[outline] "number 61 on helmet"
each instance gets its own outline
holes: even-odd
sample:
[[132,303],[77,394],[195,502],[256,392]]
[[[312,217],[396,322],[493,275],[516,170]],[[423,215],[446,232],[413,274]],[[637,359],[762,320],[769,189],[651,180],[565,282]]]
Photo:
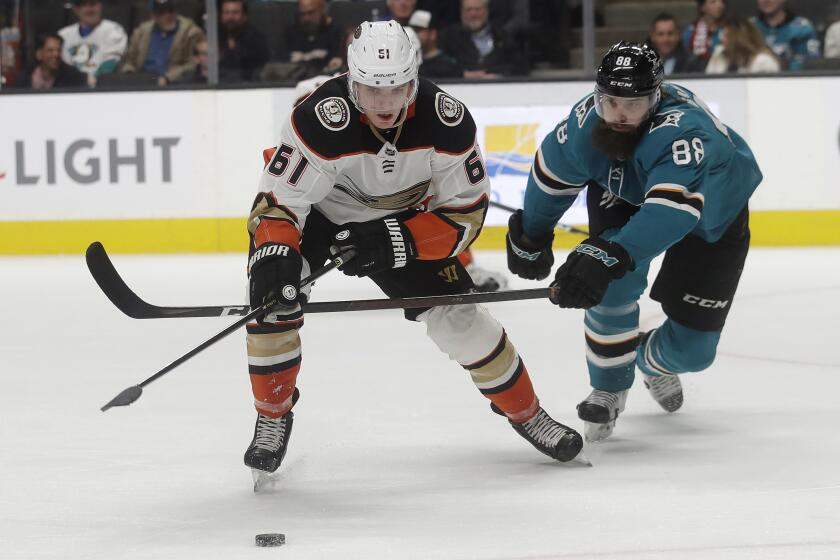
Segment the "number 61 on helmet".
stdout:
[[350,98],[358,110],[366,115],[373,125],[381,129],[393,128],[404,120],[408,108],[416,99],[418,87],[418,53],[402,26],[393,21],[381,22],[364,22],[357,28],[347,53],[348,69],[347,79]]

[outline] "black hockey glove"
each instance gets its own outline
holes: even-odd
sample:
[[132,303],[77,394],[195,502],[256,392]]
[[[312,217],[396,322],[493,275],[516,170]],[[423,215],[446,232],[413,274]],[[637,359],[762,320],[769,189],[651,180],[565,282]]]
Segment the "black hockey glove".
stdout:
[[366,276],[390,269],[403,267],[416,257],[416,248],[410,232],[400,218],[393,217],[365,222],[344,224],[339,232],[334,235],[334,245],[330,248],[333,257],[350,249],[355,249],[357,255],[339,267],[344,274],[352,276]]
[[633,270],[635,266],[631,256],[621,245],[596,237],[590,237],[578,245],[569,255],[566,261],[557,271],[551,287],[558,288],[550,297],[552,302],[564,308],[580,308],[587,309],[600,303],[611,281],[621,278],[629,271]]
[[536,280],[542,280],[548,276],[554,263],[552,244],[554,236],[553,231],[546,237],[534,240],[527,244],[523,240],[524,235],[522,227],[523,210],[517,210],[509,217],[509,230],[506,237],[507,257],[508,268],[513,273],[522,278]]
[[300,290],[300,284],[302,265],[302,258],[299,252],[290,246],[274,243],[265,243],[252,253],[249,260],[249,281],[250,304],[252,310],[268,302],[274,302],[288,308],[296,309],[301,297]]

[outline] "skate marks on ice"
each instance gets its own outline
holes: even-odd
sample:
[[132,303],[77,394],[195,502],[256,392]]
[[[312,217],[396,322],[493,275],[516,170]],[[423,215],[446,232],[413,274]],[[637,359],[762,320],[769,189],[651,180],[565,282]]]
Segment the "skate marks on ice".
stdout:
[[773,560],[790,560],[791,558],[828,559],[834,560],[840,552],[840,540],[821,540],[810,542],[793,541],[764,544],[744,544],[695,546],[637,549],[621,549],[599,552],[573,553],[554,553],[543,555],[489,557],[484,560],[577,560],[600,559],[669,560],[676,558],[683,560],[707,560],[711,558],[727,558]]
[[251,472],[253,483],[253,493],[259,493],[269,488],[275,488],[280,481],[282,474],[280,470],[270,473],[252,468]]
[[284,461],[276,471],[270,473],[256,469],[251,469],[251,473],[253,485],[253,492],[256,494],[265,494],[279,491],[283,488],[282,483],[288,480],[290,472],[293,467],[301,465],[305,463],[305,457],[301,456],[293,459]]

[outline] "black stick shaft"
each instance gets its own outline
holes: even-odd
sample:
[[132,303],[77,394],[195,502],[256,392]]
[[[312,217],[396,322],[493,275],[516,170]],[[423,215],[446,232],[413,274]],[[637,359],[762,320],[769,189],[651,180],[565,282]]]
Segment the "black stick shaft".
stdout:
[[137,385],[144,387],[161,377],[170,371],[217,342],[237,330],[248,322],[264,313],[266,307],[265,305],[258,308],[193,349],[169,364],[156,373]]
[[[589,233],[585,230],[576,227],[558,223],[557,227],[564,230],[568,232],[582,235],[589,236]],[[505,211],[512,213],[516,212],[517,209],[506,205],[502,203],[491,200],[489,203],[492,206]]]
[[[201,344],[172,362],[150,377],[138,384],[140,388],[146,386],[212,345],[229,335],[252,320],[268,312],[276,304],[272,302],[262,305]],[[348,251],[314,272],[301,281],[302,288],[337,267],[354,256],[352,252]]]
[[303,308],[305,314],[318,313],[402,309],[428,308],[438,306],[514,301],[547,298],[557,288],[533,288],[535,289],[511,290],[492,292],[484,292],[448,295],[384,299],[352,300],[307,303]]

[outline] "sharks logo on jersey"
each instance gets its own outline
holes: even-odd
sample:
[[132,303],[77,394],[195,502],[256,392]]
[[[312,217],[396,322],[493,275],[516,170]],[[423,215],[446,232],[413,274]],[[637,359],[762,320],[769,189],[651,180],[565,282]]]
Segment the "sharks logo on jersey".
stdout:
[[615,193],[620,193],[624,180],[624,164],[620,164],[617,166],[615,165],[611,166],[609,174],[609,182],[608,186],[609,190]]
[[651,124],[650,133],[651,133],[658,129],[670,126],[679,127],[680,119],[684,116],[684,112],[678,110],[674,110],[663,113],[656,114],[653,119]]
[[591,95],[583,102],[575,108],[575,114],[577,118],[578,124],[578,128],[582,127],[589,114],[595,106],[595,102],[594,95]]

